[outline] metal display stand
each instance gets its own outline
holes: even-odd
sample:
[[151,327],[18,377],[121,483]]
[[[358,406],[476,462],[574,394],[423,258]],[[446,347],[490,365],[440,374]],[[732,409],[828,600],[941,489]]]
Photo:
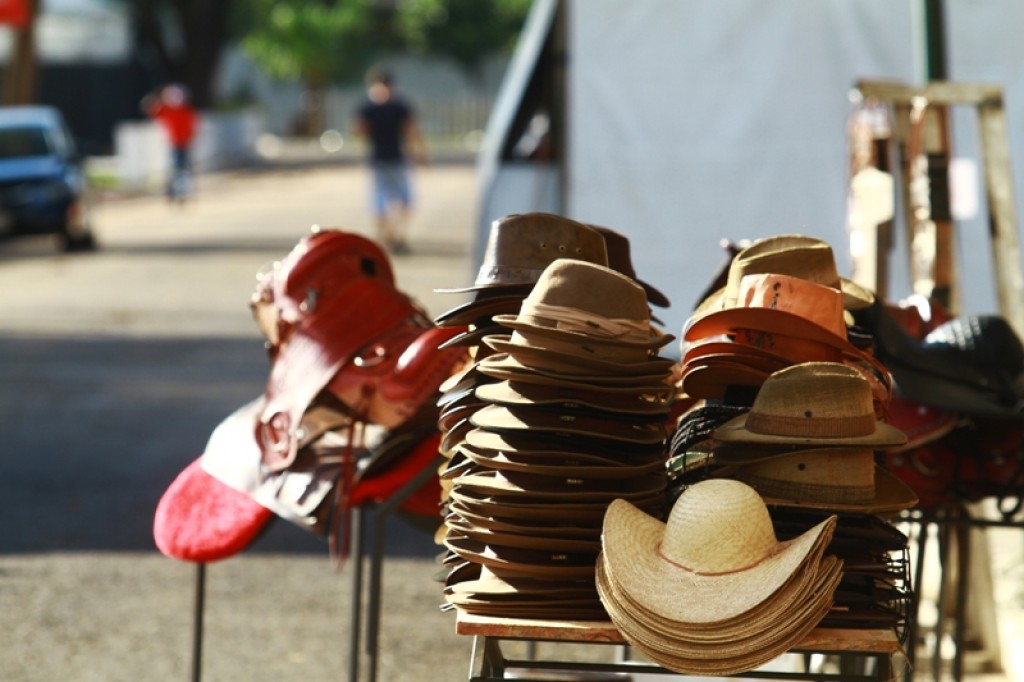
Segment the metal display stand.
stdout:
[[[352,514],[353,553],[352,596],[349,626],[349,659],[348,682],[359,682],[362,664],[365,658],[367,672],[365,682],[376,682],[378,669],[378,657],[382,599],[381,589],[384,560],[385,529],[388,518],[423,485],[436,475],[443,458],[439,456],[382,502],[355,507]],[[191,668],[191,682],[200,682],[202,674],[203,633],[206,580],[206,564],[197,562],[194,595]],[[365,532],[367,523],[372,532],[368,543]],[[365,614],[362,608],[365,600]]]
[[[893,214],[876,208],[886,198],[858,196],[854,184],[859,172],[886,178],[903,202],[912,291],[938,302],[953,315],[960,314],[960,280],[954,251],[955,231],[948,172],[952,154],[949,114],[951,106],[972,107],[977,114],[989,224],[989,237],[999,312],[1020,337],[1024,338],[1024,289],[1002,87],[995,85],[934,81],[917,87],[892,81],[857,81],[855,89],[862,106],[881,106],[888,121],[875,121],[874,132],[862,126],[851,132],[852,149],[850,223],[851,251],[854,256],[854,279],[884,300],[889,292],[887,261],[892,244]],[[976,608],[969,612],[966,608],[968,585],[990,569],[988,545],[971,541],[971,534],[996,525],[1024,528],[1023,522],[993,521],[973,517],[965,503],[910,514],[907,520],[917,527],[917,565],[915,569],[915,591],[920,590],[929,528],[936,531],[939,555],[939,615],[934,638],[940,643],[945,633],[944,619],[951,622],[955,652],[952,662],[952,678],[957,682],[963,679],[965,638],[969,625],[974,625],[982,648],[997,669],[1001,667],[994,601],[990,585],[970,592]],[[909,654],[912,661],[918,637],[917,608],[920,600],[916,595]],[[941,646],[937,642],[931,661],[935,681],[941,678]]]
[[[650,663],[634,660],[624,660],[613,662],[580,662],[549,658],[510,659],[505,656],[501,647],[502,640],[516,640],[537,643],[610,645],[627,648],[627,642],[611,622],[591,621],[557,621],[496,618],[473,615],[458,611],[456,633],[474,637],[469,682],[492,682],[516,678],[514,671],[537,671],[553,673],[576,672],[592,674],[652,674],[691,677]],[[851,665],[841,665],[837,672],[789,672],[762,669],[731,676],[749,679],[816,680],[832,680],[838,682],[880,682],[892,679],[894,657],[902,655],[902,650],[894,631],[870,629],[830,629],[818,628],[789,653],[800,654],[806,662],[812,654],[836,655]]]

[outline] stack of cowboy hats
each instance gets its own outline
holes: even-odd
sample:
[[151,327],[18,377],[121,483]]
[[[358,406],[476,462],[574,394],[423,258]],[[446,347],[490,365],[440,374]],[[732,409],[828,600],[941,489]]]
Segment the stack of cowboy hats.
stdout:
[[[474,359],[479,360],[490,352],[481,342],[484,336],[499,329],[492,319],[494,315],[515,313],[547,265],[559,258],[571,258],[607,265],[609,259],[605,240],[598,231],[581,223],[560,216],[543,213],[525,213],[506,216],[491,223],[483,259],[473,284],[467,287],[438,289],[439,293],[472,294],[472,299],[436,317],[435,324],[442,328],[458,327],[466,329],[444,345],[465,347]],[[474,394],[475,386],[492,381],[479,373],[474,363],[443,382],[438,425],[442,435],[442,454],[449,456],[471,427],[468,417],[482,405]]]
[[899,627],[904,624],[910,589],[905,553],[908,538],[882,519],[917,505],[917,498],[913,491],[876,462],[875,451],[899,446],[907,440],[904,432],[876,418],[871,386],[859,371],[843,363],[805,362],[776,371],[761,386],[750,408],[724,421],[709,434],[699,447],[702,457],[692,453],[682,458],[690,464],[687,473],[675,477],[686,485],[697,479],[726,478],[738,480],[756,489],[769,507],[782,537],[799,532],[830,514],[839,517],[831,551],[844,559],[843,581],[836,595],[836,606],[823,621],[830,626],[869,627]]
[[615,500],[609,507],[603,523],[602,550],[597,563],[596,584],[609,616],[628,643],[649,659],[673,671],[694,675],[734,675],[758,668],[797,645],[818,624],[831,607],[833,595],[840,578],[842,562],[825,552],[835,525],[835,517],[828,517],[788,541],[778,541],[768,509],[756,491],[742,482],[726,479],[712,479],[693,484],[677,498],[665,523],[625,500]]
[[613,499],[628,499],[639,508],[660,515],[664,509],[664,453],[671,386],[668,380],[672,360],[658,356],[656,351],[674,338],[652,326],[646,290],[629,277],[606,266],[573,259],[557,259],[547,266],[516,314],[498,314],[492,319],[507,332],[486,334],[482,340],[491,353],[476,363],[477,371],[493,381],[476,386],[474,394],[483,404],[468,417],[472,427],[456,445],[442,478],[449,495],[444,543],[450,551],[452,569],[445,592],[448,602],[459,608],[488,615],[572,618],[603,618],[605,613],[594,588],[594,566],[600,547],[601,524],[606,507]]
[[887,370],[872,355],[867,347],[871,341],[850,332],[847,325],[848,312],[871,305],[873,294],[837,274],[833,251],[826,242],[802,235],[781,235],[758,240],[739,251],[731,262],[726,283],[701,303],[683,328],[680,389],[691,399],[713,399],[746,406],[769,374],[790,365],[807,361],[828,361],[846,363],[862,372],[874,386],[877,416],[883,417],[891,395],[891,379]]

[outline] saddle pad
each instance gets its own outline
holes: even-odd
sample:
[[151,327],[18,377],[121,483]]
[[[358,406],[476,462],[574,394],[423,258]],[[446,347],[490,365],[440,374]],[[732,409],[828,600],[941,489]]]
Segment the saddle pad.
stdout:
[[172,558],[198,563],[207,563],[228,558],[247,548],[274,516],[271,511],[253,501],[249,496],[226,485],[203,470],[197,458],[181,472],[163,494],[157,506],[153,528],[155,544],[162,553]]

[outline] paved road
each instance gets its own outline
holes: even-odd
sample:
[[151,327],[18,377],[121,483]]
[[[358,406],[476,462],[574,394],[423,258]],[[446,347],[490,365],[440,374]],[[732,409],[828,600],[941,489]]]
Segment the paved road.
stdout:
[[[199,454],[215,424],[262,391],[268,365],[247,305],[258,267],[286,254],[313,223],[371,235],[364,176],[358,166],[223,174],[201,178],[193,204],[175,207],[155,196],[100,202],[95,213],[100,248],[95,254],[58,254],[47,237],[0,243],[0,291],[5,292],[0,322],[0,513],[0,679],[10,682],[189,680],[193,567],[167,558],[155,551],[150,527],[157,500],[175,475]],[[204,680],[346,680],[350,565],[336,573],[321,540],[281,520],[245,554],[209,567]],[[439,550],[428,535],[397,520],[388,530],[387,609],[394,612],[385,623],[381,679],[453,680],[465,677],[470,644],[454,636],[452,615],[439,613],[434,557]],[[436,314],[460,302],[431,289],[464,283],[476,216],[474,171],[470,165],[442,165],[425,170],[418,178],[420,208],[412,235],[414,254],[394,260],[400,286]]]

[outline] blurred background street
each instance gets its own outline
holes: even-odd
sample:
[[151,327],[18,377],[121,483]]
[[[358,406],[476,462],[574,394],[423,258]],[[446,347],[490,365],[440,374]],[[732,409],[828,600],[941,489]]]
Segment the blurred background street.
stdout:
[[[194,200],[181,208],[159,195],[107,200],[96,207],[98,251],[86,254],[62,255],[48,236],[0,243],[0,289],[8,294],[0,324],[0,439],[4,444],[0,467],[0,633],[0,678],[15,682],[189,680],[194,568],[158,554],[152,542],[152,517],[160,495],[186,465],[200,455],[212,429],[233,410],[262,392],[268,365],[248,304],[259,267],[286,254],[313,223],[370,235],[365,170],[356,164],[330,167],[271,169],[201,177]],[[339,680],[347,670],[351,564],[336,572],[323,541],[284,521],[278,521],[244,554],[209,567],[204,680]],[[455,637],[453,615],[441,613],[432,537],[396,519],[388,531],[381,679],[457,680],[468,671],[469,642]],[[475,178],[472,164],[431,165],[415,178],[420,205],[411,233],[413,253],[393,260],[400,286],[436,314],[456,304],[451,295],[434,295],[432,288],[463,282],[474,219]]]

